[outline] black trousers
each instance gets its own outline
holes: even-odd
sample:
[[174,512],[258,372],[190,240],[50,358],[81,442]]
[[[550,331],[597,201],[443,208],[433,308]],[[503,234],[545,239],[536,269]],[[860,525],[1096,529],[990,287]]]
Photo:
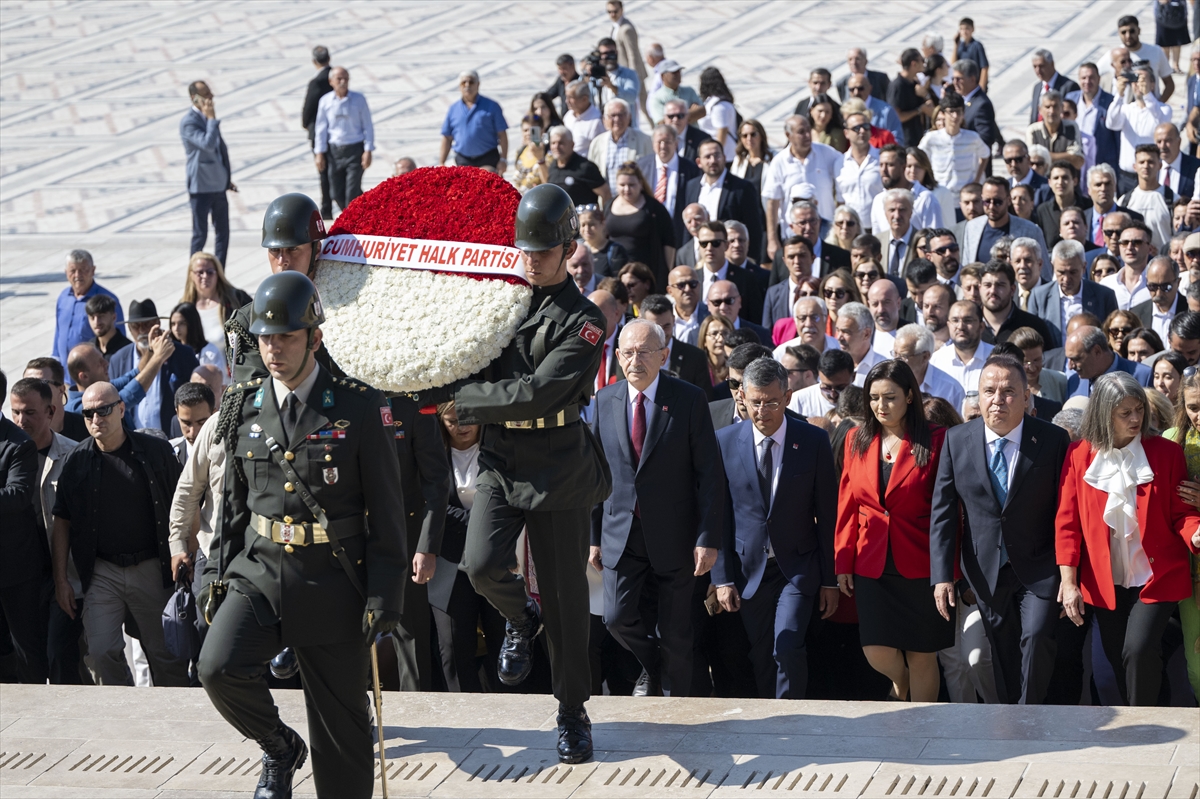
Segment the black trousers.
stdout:
[[214,254],[224,267],[226,263],[229,241],[229,211],[226,191],[217,192],[189,194],[193,226],[190,250],[192,254],[203,250],[207,239],[208,231],[208,219],[211,215],[215,233]]
[[[458,570],[446,610],[432,608],[443,672],[448,690],[454,692],[481,693],[485,690],[476,659],[479,627],[483,629],[490,663],[494,664],[498,658],[505,631],[505,622],[501,614],[475,591],[465,573]],[[489,683],[486,689],[490,690],[494,687]]]
[[83,598],[76,597],[76,614],[74,620],[68,616],[51,596],[48,606],[48,626],[47,649],[50,684],[79,685],[84,683],[81,673],[82,656],[80,645],[83,629],[82,616]]
[[1122,698],[1131,706],[1155,706],[1158,702],[1162,676],[1162,637],[1177,603],[1173,602],[1147,603],[1140,600],[1140,587],[1128,588],[1115,586],[1116,608],[1112,610],[1096,607],[1095,612],[1103,650],[1114,670]]
[[521,619],[527,600],[524,580],[510,569],[517,567],[516,544],[523,527],[525,529],[537,576],[547,647],[551,662],[553,693],[562,705],[581,705],[590,697],[589,636],[589,591],[586,576],[587,551],[590,538],[590,508],[575,508],[557,511],[529,511],[510,506],[505,497],[485,485],[478,490],[470,516],[463,560],[473,587],[507,619]]
[[1057,646],[1056,658],[1052,676],[1043,703],[1053,705],[1078,705],[1084,690],[1084,650],[1088,632],[1092,627],[1093,608],[1085,604],[1084,624],[1077,627],[1067,616],[1060,617],[1055,624],[1055,638]]
[[[370,797],[373,789],[374,754],[367,708],[369,652],[361,637],[326,645],[295,648],[306,704],[315,788],[318,796]],[[199,662],[199,677],[215,708],[242,735],[256,742],[269,736],[281,723],[266,680],[270,661],[282,648],[280,624],[260,625],[256,619],[250,600],[236,590],[229,591],[206,635]]]
[[1022,584],[1010,564],[1006,564],[999,571],[991,605],[980,601],[979,606],[984,629],[991,647],[997,693],[1002,703],[1018,704],[1040,704],[1044,702],[1056,662],[1057,644],[1055,636],[1060,607],[1056,601],[1040,599]]
[[759,698],[804,699],[807,691],[808,671],[806,640],[807,629],[817,599],[817,595],[804,595],[789,582],[773,558],[767,562],[762,579],[752,598],[742,598],[740,613],[750,644],[750,659],[753,665]]
[[[692,566],[663,571],[654,567],[648,555],[640,519],[634,517],[624,552],[616,564],[604,568],[605,619],[608,630],[618,642],[633,654],[648,672],[661,674],[672,696],[686,697],[691,695],[693,664],[692,596],[695,579]],[[657,625],[649,623],[639,607],[646,585],[651,579],[656,583]]]
[[[412,692],[432,690],[432,674],[431,619],[427,585],[414,583],[412,579],[412,566],[410,560],[403,579],[403,601],[400,627],[393,632],[392,639],[396,652],[399,675],[399,690]],[[415,529],[407,531],[408,552],[416,553],[420,535],[419,524]]]
[[45,594],[47,582],[45,576],[39,571],[35,576],[15,585],[0,588],[0,639],[11,641],[15,662],[14,674],[4,677],[24,683],[43,684],[47,681],[48,673],[47,645],[48,611]]
[[361,160],[364,152],[364,143],[360,143],[341,146],[330,144],[326,156],[326,170],[331,194],[333,199],[343,211],[353,200],[363,193],[361,185],[363,172]]

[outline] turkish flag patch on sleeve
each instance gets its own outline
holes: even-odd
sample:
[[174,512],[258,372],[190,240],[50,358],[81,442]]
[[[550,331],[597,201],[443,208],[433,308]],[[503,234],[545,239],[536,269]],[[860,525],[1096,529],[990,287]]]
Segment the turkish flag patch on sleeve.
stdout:
[[388,427],[393,427],[393,418],[391,406],[382,406],[379,408],[383,426]]
[[597,326],[590,322],[586,322],[579,334],[581,338],[594,345],[600,342],[604,336],[603,331]]

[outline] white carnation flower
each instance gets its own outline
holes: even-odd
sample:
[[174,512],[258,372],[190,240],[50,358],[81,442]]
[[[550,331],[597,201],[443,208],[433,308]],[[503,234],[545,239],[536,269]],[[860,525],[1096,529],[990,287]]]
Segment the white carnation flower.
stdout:
[[324,259],[318,261],[315,279],[325,311],[324,342],[337,364],[348,374],[381,389],[400,392],[413,392],[439,387],[474,374],[494,360],[513,337],[528,310],[532,294],[531,287],[496,279],[482,279],[423,270],[381,267]]

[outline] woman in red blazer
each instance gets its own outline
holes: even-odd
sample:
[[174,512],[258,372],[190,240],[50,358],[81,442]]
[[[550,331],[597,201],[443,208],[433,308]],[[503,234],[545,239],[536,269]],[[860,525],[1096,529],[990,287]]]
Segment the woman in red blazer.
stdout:
[[877,363],[868,374],[863,387],[870,411],[864,424],[847,434],[835,542],[835,566],[839,588],[848,596],[856,596],[861,644],[872,667],[892,680],[896,698],[903,700],[911,693],[912,701],[936,702],[940,685],[936,651],[955,645],[954,625],[938,614],[930,584],[930,508],[944,429],[929,426],[923,411],[920,388],[909,366],[898,359]]
[[1177,602],[1192,595],[1189,549],[1200,552],[1200,512],[1183,501],[1176,488],[1189,477],[1182,447],[1145,430],[1151,411],[1144,390],[1131,375],[1114,371],[1095,381],[1081,429],[1082,439],[1071,446],[1064,467],[1057,518],[1056,553],[1062,576],[1060,595],[1066,614],[1077,625],[1084,625],[1089,606],[1094,608],[1104,650],[1114,670],[1124,699],[1131,705],[1156,705],[1161,681],[1161,638]]

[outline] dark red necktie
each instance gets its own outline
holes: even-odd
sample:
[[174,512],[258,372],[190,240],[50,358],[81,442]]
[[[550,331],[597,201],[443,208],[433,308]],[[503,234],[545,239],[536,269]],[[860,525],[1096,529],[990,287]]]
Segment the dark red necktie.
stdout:
[[636,459],[640,464],[646,433],[646,418],[644,404],[645,398],[644,394],[640,393],[636,396],[631,431],[631,437]]

